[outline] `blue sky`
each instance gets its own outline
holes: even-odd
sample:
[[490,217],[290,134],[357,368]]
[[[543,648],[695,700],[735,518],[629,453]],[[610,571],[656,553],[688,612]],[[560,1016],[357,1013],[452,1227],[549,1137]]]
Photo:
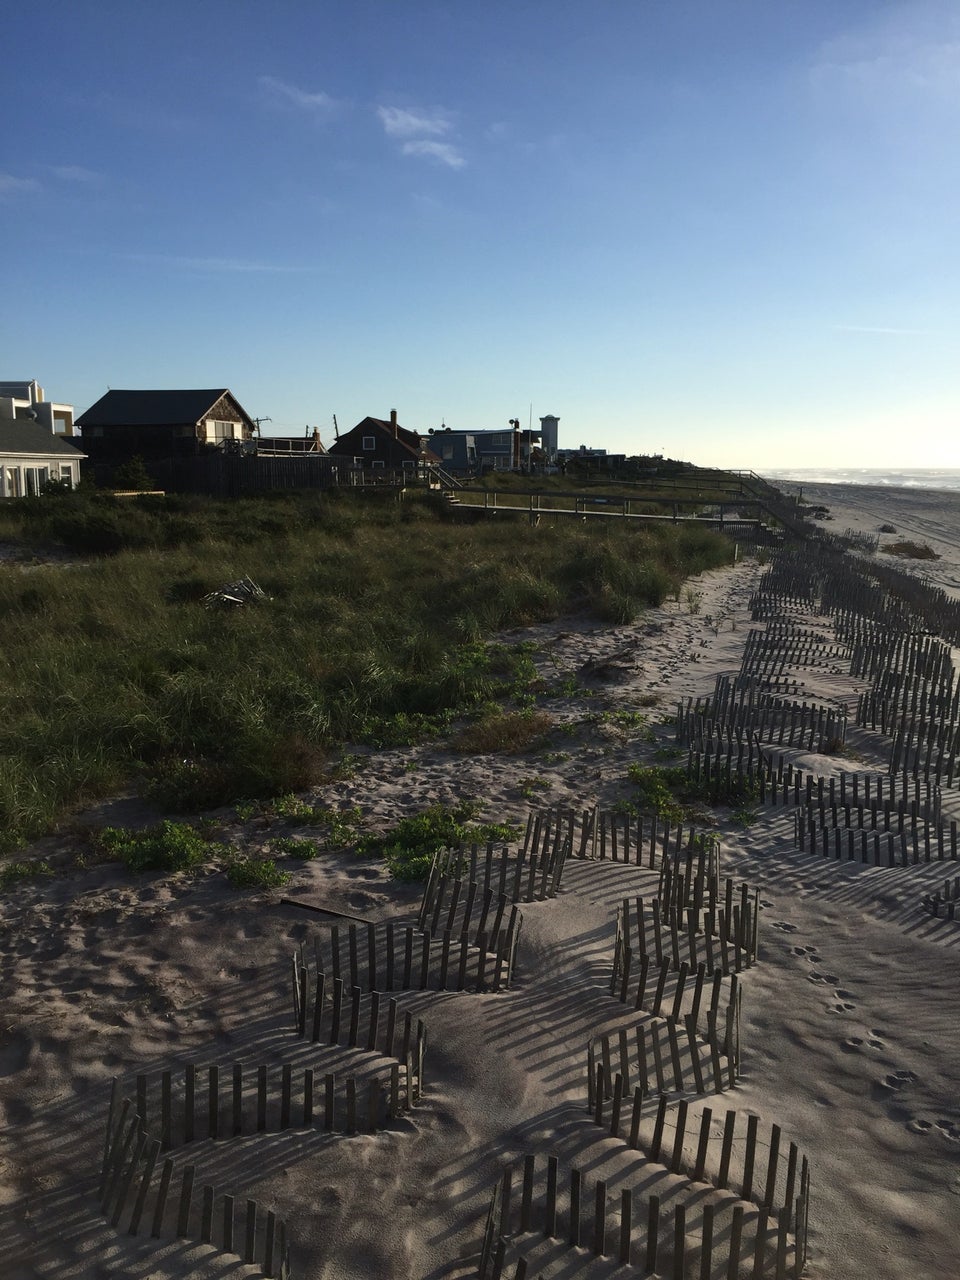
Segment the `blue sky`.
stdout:
[[0,252],[6,305],[0,308],[0,378],[38,378],[50,397],[85,409],[110,387],[229,386],[252,416],[270,416],[275,434],[319,426],[323,438],[396,407],[403,426],[485,429],[557,413],[561,446],[654,452],[724,467],[960,466],[960,4],[955,0],[308,0],[167,0],[163,3],[12,0],[5,10],[0,106]]

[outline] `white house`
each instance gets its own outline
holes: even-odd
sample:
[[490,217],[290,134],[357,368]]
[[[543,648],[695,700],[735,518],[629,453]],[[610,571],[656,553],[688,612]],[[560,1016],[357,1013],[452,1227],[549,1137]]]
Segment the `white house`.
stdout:
[[39,494],[47,481],[67,482],[72,489],[80,480],[80,462],[87,455],[67,439],[73,436],[73,407],[45,401],[41,386],[34,382],[0,382],[0,499]]
[[72,405],[56,403],[46,400],[43,388],[35,380],[27,381],[0,381],[0,420],[12,419],[33,421],[46,428],[50,433],[70,437],[74,435],[74,410]]

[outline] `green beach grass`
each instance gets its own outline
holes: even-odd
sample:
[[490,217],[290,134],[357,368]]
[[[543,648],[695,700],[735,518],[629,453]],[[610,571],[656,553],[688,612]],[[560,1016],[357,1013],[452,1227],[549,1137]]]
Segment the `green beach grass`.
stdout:
[[[55,494],[0,506],[0,540],[38,551],[58,546],[85,557],[77,562],[0,566],[0,708],[0,842],[8,851],[55,827],[71,810],[135,785],[162,808],[185,812],[301,790],[321,779],[346,744],[396,745],[447,732],[453,718],[489,715],[493,701],[507,709],[530,707],[534,672],[524,648],[489,642],[495,632],[583,611],[614,625],[675,597],[687,575],[730,561],[731,544],[705,528],[612,521],[531,525],[521,520],[456,523],[433,497],[337,493],[281,494],[230,503],[153,495],[125,502],[95,494]],[[204,608],[204,594],[243,575],[255,580],[270,599],[241,609]]]

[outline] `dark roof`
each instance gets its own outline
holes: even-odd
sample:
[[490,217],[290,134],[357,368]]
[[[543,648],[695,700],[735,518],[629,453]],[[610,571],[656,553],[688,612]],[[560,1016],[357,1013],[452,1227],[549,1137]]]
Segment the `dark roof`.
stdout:
[[231,394],[227,388],[212,389],[142,390],[111,390],[76,419],[81,427],[92,425],[117,426],[139,425],[152,426],[198,424],[224,395]]
[[418,433],[404,428],[398,424],[394,426],[389,420],[382,420],[367,416],[355,429],[372,424],[380,428],[406,446],[419,456],[421,437]]
[[0,454],[58,455],[75,458],[86,456],[81,450],[63,438],[32,421],[0,419]]
[[328,449],[328,453],[340,456],[354,456],[354,441],[369,432],[378,431],[414,459],[419,460],[423,457],[437,462],[441,459],[428,448],[424,451],[428,439],[417,432],[406,429],[389,421],[367,416],[354,427],[340,436]]

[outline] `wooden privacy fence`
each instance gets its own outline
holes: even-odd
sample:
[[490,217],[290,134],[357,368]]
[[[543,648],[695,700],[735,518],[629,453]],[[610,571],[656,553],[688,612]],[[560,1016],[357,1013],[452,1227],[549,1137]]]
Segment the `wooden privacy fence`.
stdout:
[[562,1247],[582,1251],[572,1257],[582,1259],[586,1249],[596,1258],[610,1259],[635,1276],[669,1276],[674,1280],[707,1280],[719,1272],[730,1280],[799,1277],[806,1262],[810,1181],[809,1168],[793,1147],[793,1182],[782,1190],[791,1196],[781,1207],[740,1202],[729,1192],[692,1205],[681,1201],[668,1208],[656,1194],[646,1197],[629,1185],[608,1186],[606,1179],[591,1181],[581,1168],[561,1166],[558,1155],[529,1155],[504,1169],[492,1192],[485,1223],[478,1266],[480,1280],[524,1279],[535,1274],[540,1258],[562,1258]]
[[[294,958],[295,991],[303,990],[300,1020],[305,1019],[309,988],[314,1003],[310,1021],[317,1017],[325,990],[336,1000],[337,985],[347,977],[351,989],[368,992],[403,990],[444,990],[498,992],[510,986],[522,924],[522,913],[503,896],[494,902],[488,890],[477,913],[473,915],[476,898],[469,891],[463,896],[467,904],[459,926],[434,935],[430,930],[388,921],[381,924],[348,925],[345,939],[339,926],[332,926],[326,935],[315,934],[313,973],[308,973],[308,962],[302,948]],[[460,881],[454,882],[450,892],[459,894]]]

